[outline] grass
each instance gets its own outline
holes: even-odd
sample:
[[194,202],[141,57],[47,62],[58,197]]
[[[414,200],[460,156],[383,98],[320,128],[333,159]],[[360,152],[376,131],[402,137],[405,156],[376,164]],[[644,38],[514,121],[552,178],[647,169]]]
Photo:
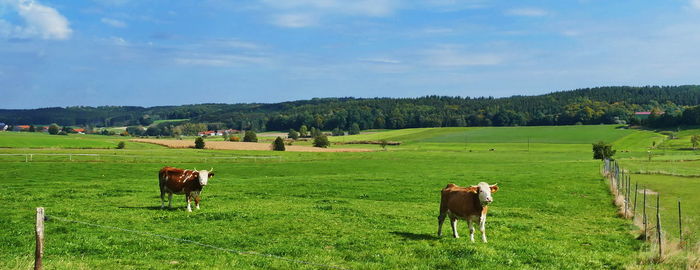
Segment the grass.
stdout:
[[129,137],[76,134],[62,135],[50,135],[46,133],[36,132],[0,132],[0,148],[74,148],[79,149],[100,148],[104,149],[115,148],[120,141],[125,141],[127,148],[141,149],[161,148],[146,144],[131,142],[127,142]]
[[[0,159],[6,177],[0,198],[6,209],[0,219],[0,269],[26,268],[32,261],[34,207],[45,206],[47,214],[87,222],[172,236],[230,249],[252,251],[347,268],[372,269],[433,269],[437,268],[520,269],[620,269],[636,264],[636,254],[644,245],[630,236],[630,223],[618,218],[606,187],[598,172],[599,162],[591,159],[589,141],[599,137],[612,141],[637,133],[609,126],[577,126],[536,132],[534,126],[501,130],[494,128],[454,128],[396,130],[354,136],[369,140],[377,138],[412,140],[386,151],[364,153],[311,153],[197,150],[193,149],[34,149],[35,153],[97,153],[105,155],[99,160],[89,157],[71,162],[63,158],[48,158],[32,162],[16,159]],[[259,256],[231,254],[217,250],[119,231],[49,220],[47,226],[45,269],[103,268],[136,269],[187,268],[228,269],[232,268],[315,269],[311,266]],[[440,189],[448,183],[468,185],[480,182],[499,183],[500,189],[490,210],[487,225],[488,244],[469,242],[465,222],[459,222],[460,239],[435,237]],[[186,214],[182,196],[176,196],[173,210],[160,210],[156,171],[166,164],[186,168],[215,168],[216,175],[204,190],[201,210]],[[276,155],[282,159],[211,159],[219,156]],[[519,143],[522,134],[550,138],[548,142]],[[470,133],[484,142],[463,143],[456,138]],[[0,153],[25,153],[24,149],[0,149]],[[515,131],[521,136],[496,139],[488,136],[504,136]],[[566,135],[585,133],[573,137],[567,142]]]

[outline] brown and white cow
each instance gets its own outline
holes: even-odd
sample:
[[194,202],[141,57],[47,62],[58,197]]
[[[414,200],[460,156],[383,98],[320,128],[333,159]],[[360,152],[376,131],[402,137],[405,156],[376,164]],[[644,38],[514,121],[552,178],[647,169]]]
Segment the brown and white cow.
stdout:
[[438,217],[438,236],[441,236],[443,223],[446,215],[450,217],[451,225],[454,238],[460,238],[457,229],[457,219],[463,219],[467,220],[470,232],[470,239],[474,243],[474,231],[473,222],[479,221],[480,229],[482,236],[482,241],[487,242],[485,231],[485,222],[489,204],[493,201],[492,194],[498,191],[498,184],[490,185],[484,182],[480,182],[477,186],[461,187],[454,184],[448,184],[441,192],[440,213]]
[[200,195],[203,187],[207,185],[209,178],[214,177],[213,170],[187,170],[171,167],[163,167],[159,173],[159,184],[161,195],[161,208],[164,208],[165,197],[165,193],[168,193],[169,208],[172,208],[172,194],[185,194],[185,198],[187,203],[187,211],[191,212],[191,201],[193,198],[197,209],[200,209]]

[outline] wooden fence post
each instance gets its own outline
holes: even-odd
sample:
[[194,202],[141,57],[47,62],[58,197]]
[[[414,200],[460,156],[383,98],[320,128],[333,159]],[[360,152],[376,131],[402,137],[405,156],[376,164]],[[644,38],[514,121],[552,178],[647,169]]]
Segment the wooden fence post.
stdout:
[[682,199],[678,198],[678,215],[679,231],[679,235],[681,246],[683,246],[683,236],[682,223],[681,204],[681,200]]
[[43,255],[44,237],[44,208],[39,206],[36,210],[36,237],[35,260],[35,264],[34,269],[39,270],[43,269],[42,260]]
[[643,188],[644,191],[643,196],[643,218],[644,232],[645,242],[648,238],[647,237],[647,224],[646,205],[646,195],[647,191],[645,185]]
[[663,253],[662,252],[662,229],[660,219],[659,205],[660,197],[660,193],[657,192],[656,219],[657,217],[657,233],[659,248],[659,258],[661,258]]
[[636,215],[637,198],[637,194],[638,192],[637,190],[638,186],[638,182],[635,183],[634,198],[634,204],[632,214],[633,212],[633,216]]

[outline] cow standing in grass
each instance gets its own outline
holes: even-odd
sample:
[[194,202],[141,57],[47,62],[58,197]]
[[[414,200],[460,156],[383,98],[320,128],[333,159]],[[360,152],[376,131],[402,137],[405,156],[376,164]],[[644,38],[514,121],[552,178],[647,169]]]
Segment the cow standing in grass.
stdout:
[[440,213],[438,219],[438,236],[441,236],[443,223],[446,215],[450,217],[451,225],[454,237],[459,238],[457,230],[457,219],[463,219],[467,220],[470,231],[470,239],[474,243],[474,229],[473,222],[479,221],[480,229],[482,236],[482,241],[487,242],[485,231],[485,226],[486,216],[488,209],[488,204],[493,203],[492,193],[497,192],[499,188],[496,184],[489,186],[486,182],[481,182],[477,185],[468,187],[460,187],[454,184],[448,184],[442,191],[441,196]]
[[185,194],[185,198],[187,203],[187,211],[191,213],[191,199],[195,201],[196,208],[200,210],[200,195],[203,187],[207,185],[209,178],[214,177],[213,170],[187,170],[171,167],[163,167],[159,173],[159,182],[161,201],[162,201],[161,208],[164,208],[165,197],[165,193],[168,193],[169,208],[172,208],[172,194]]

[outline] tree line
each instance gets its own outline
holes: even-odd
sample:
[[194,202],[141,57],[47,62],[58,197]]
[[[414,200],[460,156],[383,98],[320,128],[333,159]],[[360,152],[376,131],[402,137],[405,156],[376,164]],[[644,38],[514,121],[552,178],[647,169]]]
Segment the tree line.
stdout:
[[[689,107],[700,104],[700,86],[688,85],[684,86],[607,87],[579,89],[534,96],[513,96],[504,98],[429,96],[413,98],[324,98],[268,104],[206,104],[148,107],[119,106],[48,108],[25,110],[0,110],[0,122],[16,125],[56,123],[65,126],[105,127],[112,126],[132,126],[130,131],[144,135],[189,135],[196,130],[230,129],[263,131],[270,130],[284,131],[304,126],[333,131],[338,133],[360,129],[389,129],[435,127],[553,125],[590,124],[619,124],[628,123],[655,126],[671,123],[698,123],[691,115],[694,111]],[[664,114],[655,114],[643,123],[633,115],[638,111],[664,112]],[[152,123],[159,120],[172,120],[156,125]]]

